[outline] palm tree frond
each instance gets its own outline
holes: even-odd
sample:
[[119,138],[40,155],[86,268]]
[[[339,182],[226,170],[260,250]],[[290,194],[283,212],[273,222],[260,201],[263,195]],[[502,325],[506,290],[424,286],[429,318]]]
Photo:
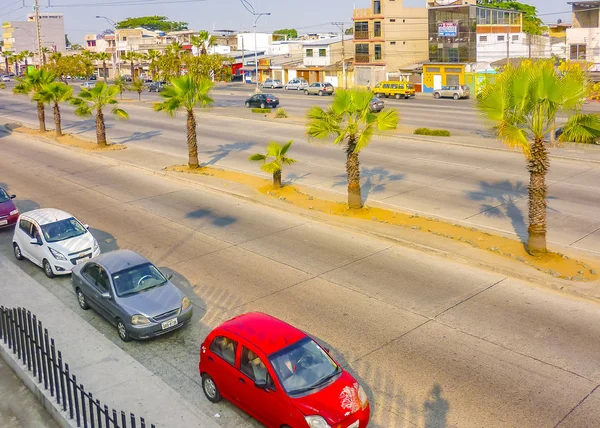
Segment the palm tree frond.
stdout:
[[566,141],[580,143],[595,143],[600,137],[600,117],[596,114],[577,114],[570,117],[569,119],[563,127],[563,132],[560,138],[561,140]]
[[251,155],[248,159],[251,161],[264,161],[268,158],[265,155],[258,153]]
[[116,116],[118,118],[128,119],[129,117],[128,113],[124,110],[119,108],[116,108],[112,109],[112,114]]

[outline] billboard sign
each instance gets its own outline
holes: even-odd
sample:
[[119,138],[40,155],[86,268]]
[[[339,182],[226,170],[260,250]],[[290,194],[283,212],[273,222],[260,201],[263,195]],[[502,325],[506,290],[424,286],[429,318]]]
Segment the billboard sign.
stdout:
[[458,24],[455,22],[443,22],[438,24],[438,36],[443,37],[457,37],[458,33]]

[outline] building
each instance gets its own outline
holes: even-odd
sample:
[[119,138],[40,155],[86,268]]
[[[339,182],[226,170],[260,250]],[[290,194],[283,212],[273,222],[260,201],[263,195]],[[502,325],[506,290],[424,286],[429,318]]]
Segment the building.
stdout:
[[572,27],[566,30],[568,53],[568,59],[575,60],[587,61],[594,64],[593,71],[600,71],[600,0],[594,1],[574,1],[569,3],[572,7]]
[[250,32],[244,33],[237,34],[237,44],[238,50],[253,51],[267,51],[269,47],[273,41],[273,34],[267,33],[257,33]]
[[[2,34],[4,42],[4,52],[19,53],[26,50],[37,54],[38,47],[37,38],[37,31],[34,14],[28,14],[26,21],[9,21],[2,24]],[[64,27],[64,16],[60,13],[39,13],[40,22],[41,46],[53,51],[62,52],[66,52],[66,45]],[[40,63],[36,55],[34,62]]]
[[428,59],[427,24],[427,9],[404,7],[402,0],[371,0],[371,8],[354,9],[353,15],[354,27],[354,77],[356,86],[372,86],[378,82],[389,78],[401,76],[402,71]]
[[549,25],[548,28],[548,36],[550,37],[551,49],[552,56],[554,56],[563,59],[568,59],[567,38],[567,29],[572,28],[572,24],[568,23],[563,23],[559,21],[557,24]]

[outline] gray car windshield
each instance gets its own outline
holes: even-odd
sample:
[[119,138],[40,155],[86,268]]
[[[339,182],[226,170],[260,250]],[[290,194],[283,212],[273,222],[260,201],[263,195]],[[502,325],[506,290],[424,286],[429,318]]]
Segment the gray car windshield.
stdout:
[[318,388],[337,376],[342,371],[339,367],[318,344],[308,337],[278,352],[270,357],[271,363],[283,387],[289,395],[305,393]]
[[167,280],[164,276],[155,266],[150,263],[140,265],[112,274],[113,282],[116,293],[119,297],[124,297],[134,295],[165,284]]
[[70,218],[47,224],[40,226],[45,239],[49,243],[58,242],[86,234],[87,230],[79,221],[72,217]]
[[10,198],[8,194],[6,193],[4,189],[0,188],[0,203],[2,203],[8,201]]

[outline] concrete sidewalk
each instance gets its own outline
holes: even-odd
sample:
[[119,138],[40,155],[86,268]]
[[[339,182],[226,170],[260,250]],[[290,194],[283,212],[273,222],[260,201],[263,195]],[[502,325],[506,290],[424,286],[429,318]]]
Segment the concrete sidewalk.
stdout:
[[64,362],[69,363],[71,371],[94,397],[111,408],[131,413],[145,418],[147,427],[154,423],[157,428],[185,427],[212,428],[220,427],[209,416],[194,408],[174,390],[124,351],[83,320],[41,285],[7,260],[5,256],[0,255],[0,305],[7,307],[25,307],[38,317],[49,331],[50,336],[55,339],[57,349],[61,350]]

